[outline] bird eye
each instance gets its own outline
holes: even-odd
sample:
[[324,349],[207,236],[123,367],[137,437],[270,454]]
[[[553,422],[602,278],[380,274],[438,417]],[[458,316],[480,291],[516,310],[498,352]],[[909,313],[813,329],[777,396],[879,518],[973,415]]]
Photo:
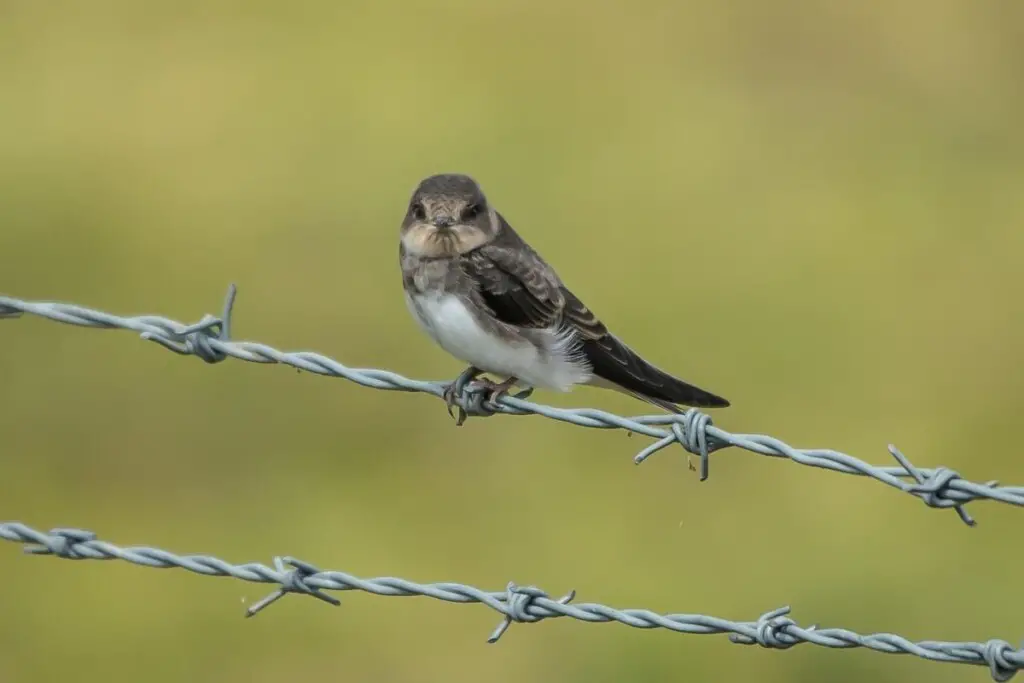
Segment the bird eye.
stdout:
[[412,204],[411,210],[412,216],[417,220],[426,220],[426,214],[424,206],[420,202],[416,202]]
[[470,205],[462,212],[462,221],[470,221],[476,218],[480,213],[482,208],[479,204],[475,203]]

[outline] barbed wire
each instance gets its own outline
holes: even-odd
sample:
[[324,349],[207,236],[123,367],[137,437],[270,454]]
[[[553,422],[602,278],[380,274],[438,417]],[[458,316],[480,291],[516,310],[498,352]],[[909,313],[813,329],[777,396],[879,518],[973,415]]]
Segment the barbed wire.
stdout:
[[[733,434],[713,425],[710,416],[692,408],[682,415],[662,414],[626,417],[590,408],[562,409],[525,400],[530,391],[499,398],[495,404],[487,400],[485,386],[477,384],[460,385],[456,401],[468,415],[482,417],[496,414],[521,415],[534,414],[588,428],[620,429],[657,439],[634,456],[637,465],[676,442],[688,452],[701,458],[701,481],[709,476],[710,453],[732,446],[762,456],[786,458],[802,465],[870,478],[916,497],[932,508],[953,508],[965,523],[972,526],[976,523],[963,507],[964,503],[984,499],[1024,507],[1024,486],[1002,486],[996,480],[980,483],[967,480],[950,468],[916,468],[893,444],[888,447],[899,466],[875,466],[850,455],[830,449],[797,449],[773,437],[755,434]],[[386,370],[350,368],[331,358],[314,352],[285,352],[261,343],[230,340],[231,318],[237,289],[230,285],[220,318],[206,314],[199,322],[189,325],[157,315],[124,317],[81,306],[55,302],[33,302],[0,295],[0,318],[16,317],[24,313],[67,324],[94,328],[130,330],[180,355],[194,355],[209,363],[218,363],[230,357],[253,363],[282,364],[323,376],[340,377],[366,387],[390,391],[419,392],[442,398],[450,382],[414,380]]]
[[246,617],[252,617],[288,593],[306,594],[338,607],[340,601],[322,590],[348,591],[356,590],[382,596],[421,596],[454,603],[481,603],[502,615],[502,620],[487,640],[495,644],[512,623],[533,623],[547,618],[566,617],[590,623],[616,622],[639,629],[662,629],[687,634],[728,634],[733,643],[782,650],[803,643],[838,649],[866,648],[880,653],[913,655],[931,661],[987,666],[994,681],[1009,681],[1024,665],[1024,649],[1014,647],[1007,641],[994,639],[983,642],[912,641],[891,633],[860,634],[843,628],[800,627],[789,615],[789,605],[766,612],[753,621],[737,621],[698,614],[661,614],[645,609],[620,609],[596,603],[569,604],[575,597],[575,590],[556,600],[537,587],[509,583],[504,591],[485,591],[469,585],[452,582],[422,584],[395,577],[360,578],[340,571],[322,571],[313,565],[290,557],[274,557],[274,568],[256,562],[237,565],[210,555],[181,555],[149,546],[122,547],[99,540],[93,532],[77,529],[55,529],[44,533],[19,522],[4,522],[0,524],[0,538],[25,545],[25,553],[77,560],[119,560],[150,568],[179,568],[204,576],[225,576],[256,583],[276,584],[276,591],[246,609]]

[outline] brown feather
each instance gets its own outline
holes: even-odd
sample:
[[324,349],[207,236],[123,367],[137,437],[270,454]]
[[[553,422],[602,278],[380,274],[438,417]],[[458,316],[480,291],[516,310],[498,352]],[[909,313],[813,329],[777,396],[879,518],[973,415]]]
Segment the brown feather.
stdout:
[[676,378],[647,362],[613,335],[589,308],[564,285],[553,269],[526,243],[498,213],[499,229],[491,242],[462,256],[461,264],[466,273],[477,282],[480,301],[500,320],[510,325],[528,328],[544,328],[559,324],[569,325],[581,340],[581,348],[597,379],[606,381],[633,395],[674,412],[680,412],[677,403],[698,407],[727,407],[727,400]]

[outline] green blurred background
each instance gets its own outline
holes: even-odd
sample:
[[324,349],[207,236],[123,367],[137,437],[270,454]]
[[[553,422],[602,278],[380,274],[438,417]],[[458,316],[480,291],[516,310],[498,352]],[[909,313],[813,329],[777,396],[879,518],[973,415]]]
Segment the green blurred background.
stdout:
[[[734,401],[714,419],[729,431],[768,433],[801,447],[831,447],[883,465],[893,441],[919,466],[950,466],[973,480],[1024,481],[1018,426],[1023,402],[1024,280],[1024,12],[1019,2],[820,2],[452,2],[1,3],[0,16],[0,292],[19,298],[75,302],[121,314],[157,313],[190,322],[217,311],[228,282],[240,284],[234,335],[291,350],[317,350],[354,367],[383,367],[418,378],[441,379],[462,370],[417,331],[401,300],[396,232],[410,192],[422,175],[456,170],[477,176],[496,205],[609,324],[650,359]],[[1010,603],[1020,579],[1020,511],[990,503],[973,505],[978,529],[877,483],[730,450],[714,457],[711,480],[700,484],[677,447],[636,468],[630,458],[648,440],[526,417],[474,420],[457,430],[436,398],[376,391],[287,369],[231,361],[212,367],[117,332],[87,330],[28,317],[0,323],[0,433],[4,434],[0,519],[93,529],[105,540],[262,563],[285,554],[359,575],[462,582],[497,591],[510,580],[617,606],[747,619],[786,603],[800,622],[947,640],[1020,639],[1024,626]],[[804,647],[785,653],[733,646],[727,640],[559,620],[513,628],[498,646],[483,642],[499,618],[486,608],[346,593],[340,610],[294,596],[249,622],[241,614],[267,587],[131,566],[23,557],[14,543],[0,545],[0,681],[210,681],[757,681],[985,680],[986,671],[867,652]],[[583,389],[569,395],[536,394],[544,402],[640,414],[649,407],[609,392]]]

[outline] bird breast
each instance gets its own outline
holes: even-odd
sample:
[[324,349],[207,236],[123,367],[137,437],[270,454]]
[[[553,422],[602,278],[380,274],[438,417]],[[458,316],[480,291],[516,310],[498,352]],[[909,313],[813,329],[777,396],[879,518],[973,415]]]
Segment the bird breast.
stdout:
[[466,300],[450,293],[407,293],[406,301],[412,315],[427,334],[443,349],[453,356],[484,371],[505,377],[516,377],[529,386],[566,391],[573,385],[586,380],[589,368],[579,367],[575,360],[560,352],[557,334],[537,331],[541,336],[539,345],[510,329],[503,329],[482,319],[479,313],[471,309]]

